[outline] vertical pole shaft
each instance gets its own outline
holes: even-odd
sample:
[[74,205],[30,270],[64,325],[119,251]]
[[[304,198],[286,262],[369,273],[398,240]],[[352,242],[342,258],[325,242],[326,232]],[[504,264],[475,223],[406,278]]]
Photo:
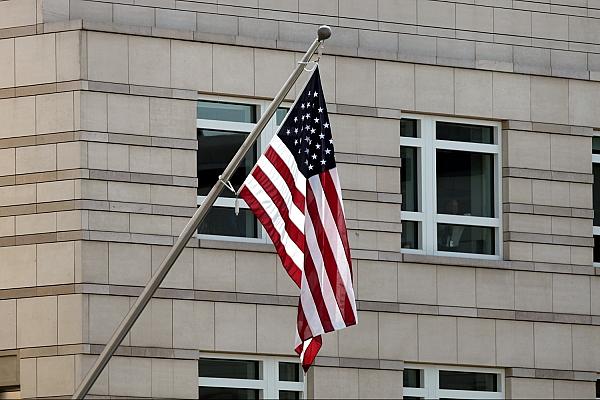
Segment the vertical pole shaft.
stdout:
[[[200,206],[186,225],[175,243],[155,274],[151,278],[141,294],[131,308],[73,395],[71,399],[81,399],[85,397],[99,376],[154,294],[196,230],[222,191],[223,187],[221,182],[216,182]],[[221,177],[225,183],[229,180],[246,154],[251,148],[273,115],[301,74],[304,67],[319,47],[320,43],[330,37],[331,31],[329,27],[323,26],[318,29],[318,36],[313,42],[290,76],[262,115],[260,119],[225,169]]]

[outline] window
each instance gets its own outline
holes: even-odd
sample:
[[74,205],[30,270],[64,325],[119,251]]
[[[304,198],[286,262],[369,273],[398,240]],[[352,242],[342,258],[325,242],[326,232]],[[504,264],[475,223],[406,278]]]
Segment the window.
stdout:
[[596,398],[599,399],[600,399],[600,380],[599,378],[596,382]]
[[496,123],[481,123],[456,119],[421,117],[409,117],[401,119],[401,135],[402,247],[404,252],[444,255],[476,256],[486,258],[501,258],[501,219],[500,126]]
[[478,369],[458,367],[438,367],[430,366],[406,365],[404,370],[403,389],[404,399],[503,399],[504,395],[503,385],[504,378],[502,370],[488,369]]
[[593,166],[592,164],[593,178],[593,207],[594,211],[593,228],[594,243],[593,260],[595,266],[600,266],[600,136],[592,137],[592,158]]
[[[262,109],[266,108],[267,104],[260,101],[240,103],[219,98],[215,100],[200,100],[197,105],[197,130],[198,148],[197,159],[198,181],[198,205],[202,202],[258,120]],[[266,241],[266,236],[259,223],[243,200],[238,200],[239,216],[234,214],[235,195],[225,187],[199,228],[198,233],[204,237],[214,237],[236,239],[245,238],[261,242]],[[230,180],[233,186],[237,190],[255,164],[258,158],[285,117],[288,109],[280,108],[265,129],[253,148],[242,161]]]
[[247,400],[277,398],[284,400],[291,400],[302,399],[304,387],[302,370],[299,363],[286,360],[264,357],[258,358],[239,356],[210,355],[199,359],[199,398],[204,399],[243,399]]

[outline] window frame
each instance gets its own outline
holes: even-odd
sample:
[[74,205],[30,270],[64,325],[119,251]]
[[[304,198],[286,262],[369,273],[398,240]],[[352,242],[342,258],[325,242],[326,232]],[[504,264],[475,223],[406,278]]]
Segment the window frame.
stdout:
[[292,391],[299,392],[301,400],[305,398],[306,388],[304,374],[301,374],[302,380],[299,382],[279,381],[279,362],[289,362],[299,364],[297,357],[278,357],[251,355],[231,354],[201,353],[199,358],[227,359],[238,360],[247,360],[259,362],[259,380],[249,379],[218,378],[198,377],[198,387],[219,387],[262,390],[261,398],[266,399],[279,398],[279,391]]
[[[459,399],[505,399],[505,373],[503,369],[495,368],[467,367],[443,365],[434,365],[412,364],[409,363],[404,365],[404,369],[416,369],[423,370],[423,388],[415,388],[403,387],[403,396],[420,397],[426,399],[452,398]],[[448,371],[452,371],[497,374],[499,391],[495,392],[442,389],[439,388],[439,370]],[[430,386],[427,385],[431,382]]]
[[[237,132],[250,133],[256,124],[252,123],[237,122],[216,120],[199,119],[196,114],[196,129],[219,130]],[[257,106],[257,123],[271,101],[257,99],[203,94],[197,97],[197,101],[219,102],[248,105]],[[196,239],[227,241],[265,244],[272,243],[266,231],[258,220],[258,238],[254,238],[238,236],[233,236],[202,234],[196,233]],[[261,156],[280,126],[276,124],[276,112],[271,119],[266,125],[263,131],[257,140],[257,149],[256,160]],[[219,196],[213,205],[214,207],[231,208],[233,213],[236,201],[236,197],[228,198]],[[238,208],[243,209],[250,209],[243,199],[237,198]],[[197,206],[200,206],[206,197],[197,195]],[[278,108],[289,108],[292,106],[287,102],[283,102]],[[229,190],[226,187],[222,190]],[[237,190],[240,188],[233,188]]]
[[[419,211],[401,211],[401,221],[414,221],[419,223],[419,230],[420,249],[401,248],[401,253],[497,260],[503,259],[502,192],[502,148],[501,123],[496,121],[482,120],[403,113],[402,118],[417,120],[417,137],[410,137],[400,136],[400,147],[413,147],[417,149],[418,166],[417,183]],[[436,174],[437,160],[437,150],[449,150],[491,154],[494,158],[494,205],[495,217],[482,217],[462,215],[437,214],[437,178]],[[495,229],[495,254],[491,255],[484,254],[451,252],[437,250],[437,223],[461,224],[471,226],[490,227]],[[495,143],[491,144],[442,140],[436,139],[436,125],[437,121],[472,125],[487,126],[493,127]]]
[[[593,154],[593,149],[592,151],[592,180],[593,178],[593,165],[595,164],[599,164],[600,166],[600,154]],[[595,226],[593,225],[592,235],[592,239],[593,241],[595,236],[600,236],[600,226]],[[594,132],[595,133],[592,137],[592,142],[594,138],[598,138],[600,141],[600,133]],[[593,266],[597,268],[600,268],[600,262],[593,262]],[[594,193],[593,182],[592,184],[592,199],[594,195]],[[593,203],[592,206],[593,208]]]

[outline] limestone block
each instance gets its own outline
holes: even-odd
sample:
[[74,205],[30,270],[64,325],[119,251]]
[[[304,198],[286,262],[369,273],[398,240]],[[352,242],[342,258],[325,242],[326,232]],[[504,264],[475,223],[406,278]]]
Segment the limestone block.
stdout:
[[78,141],[76,142],[58,143],[56,148],[57,150],[57,169],[61,170],[68,169],[78,169],[87,167],[87,143]]
[[238,352],[256,352],[256,305],[252,304],[226,303],[215,303],[215,350],[219,351]]
[[[201,91],[212,91],[212,44],[206,43],[191,42],[176,40],[171,40],[171,84],[173,88],[190,89]],[[193,75],[189,72],[193,70]]]
[[[129,298],[123,296],[89,295],[89,341],[93,344],[105,344],[110,338],[129,310],[130,306]],[[129,345],[129,341],[130,334],[128,334],[122,344]]]
[[600,315],[600,277],[594,276],[595,277],[590,277],[591,281],[591,313],[595,315]]
[[146,284],[151,275],[151,246],[145,245],[122,243],[109,243],[109,283],[113,284],[142,286]]
[[236,280],[235,269],[235,253],[230,251],[206,249],[194,249],[194,289],[199,290],[210,290],[234,292]]
[[20,359],[20,374],[21,396],[24,398],[36,398],[37,388],[37,361],[34,357],[29,359]]
[[156,136],[196,140],[197,136],[196,123],[196,101],[156,98],[150,98],[150,135]]
[[276,294],[276,255],[271,253],[262,253],[236,252],[235,268],[236,284],[236,291],[250,293],[261,293]]
[[217,45],[213,45],[213,91],[239,95],[254,95],[254,52],[251,48]]
[[596,395],[596,386],[595,382],[581,381],[554,380],[554,399],[579,399],[586,398],[593,399]]
[[532,183],[531,179],[515,178],[510,177],[505,179],[507,189],[505,193],[508,197],[509,202],[532,204]]
[[73,180],[66,180],[62,181],[55,181],[36,183],[37,203],[47,202],[52,202],[57,201],[70,200],[75,198],[75,185]]
[[96,81],[122,83],[129,83],[128,56],[128,43],[127,36],[98,32],[87,32],[88,66],[88,79]]
[[173,393],[172,397],[186,399],[195,398],[198,393],[198,362],[195,360],[173,360]]
[[534,331],[532,322],[501,320],[496,320],[496,330],[495,334],[496,340],[496,362],[498,366],[507,366],[531,368],[534,366]]
[[599,31],[600,27],[600,22],[595,18],[590,18],[569,16],[569,40],[575,41],[593,43],[597,43],[600,39]]
[[294,355],[294,338],[296,326],[297,315],[297,311],[296,307],[290,307],[263,305],[257,305],[257,352],[263,353],[287,355]]
[[75,264],[75,278],[76,282],[89,283],[108,283],[108,243],[87,241],[83,241],[75,244],[76,255]]
[[[397,120],[379,118],[361,117],[335,114],[330,116],[330,122],[336,133],[336,151],[351,153],[368,154],[393,157],[399,157],[400,136],[399,123]],[[371,132],[366,135],[365,132]]]
[[15,80],[17,86],[23,86],[47,83],[56,81],[56,51],[55,34],[46,34],[20,37],[15,39]]
[[358,316],[360,323],[350,329],[344,329],[338,333],[339,347],[339,356],[341,357],[378,359],[378,313],[373,312],[359,311]]
[[359,399],[394,399],[399,397],[402,392],[402,383],[403,377],[402,371],[401,371],[366,369],[359,369]]
[[56,144],[50,144],[46,145],[22,147],[16,149],[16,170],[17,174],[21,174],[38,172],[51,171],[56,169],[57,165],[56,148]]
[[357,291],[359,300],[392,302],[396,302],[397,298],[397,284],[398,280],[397,273],[397,264],[395,263],[370,261],[366,260],[361,260],[356,263],[357,271]]
[[0,88],[4,88],[11,87],[15,86],[15,76],[14,39],[8,39],[0,40]]
[[[172,346],[173,342],[173,305],[171,299],[151,299],[150,303],[144,310],[132,328],[130,335],[131,345],[145,347],[160,347],[167,348]],[[130,308],[135,300],[135,299],[130,299]]]
[[592,201],[593,198],[592,193],[592,186],[588,184],[584,184],[572,182],[569,183],[570,193],[569,199],[571,207],[582,208],[593,208]]
[[417,20],[417,11],[416,0],[404,0],[402,3],[394,0],[378,0],[378,19],[381,21],[409,24],[416,24]]
[[590,280],[589,276],[581,275],[557,274],[553,274],[553,311],[559,313],[590,314]]
[[571,172],[586,173],[591,173],[591,153],[589,149],[591,145],[591,138],[587,137],[560,135],[551,135],[551,170]]
[[197,152],[193,150],[186,150],[172,149],[172,174],[177,176],[197,177],[197,163],[196,156]]
[[334,0],[299,0],[299,12],[302,13],[324,15],[338,16],[338,2]]
[[88,229],[87,215],[87,211],[75,210],[67,211],[56,212],[56,228],[57,232],[64,231],[70,231],[84,229]]
[[466,4],[456,4],[456,29],[481,32],[491,32],[493,27],[493,8]]
[[452,68],[433,66],[415,65],[415,77],[416,111],[426,111],[440,113],[453,114],[455,109],[454,101],[455,97],[454,92],[454,71]]
[[125,182],[120,182],[108,181],[108,200],[141,203],[150,203],[151,195],[151,186],[146,184],[137,184]]
[[36,0],[12,0],[10,1],[6,1],[0,4],[0,29],[22,26],[35,25],[36,21]]
[[188,207],[197,207],[197,192],[196,188],[182,187],[159,185],[151,185],[151,199],[150,203],[155,204]]
[[9,148],[7,149],[0,149],[0,176],[13,175],[15,174],[16,163],[15,162],[15,148]]
[[553,380],[541,379],[517,378],[512,377],[506,379],[506,385],[507,395],[514,399],[530,399],[549,398],[553,398],[554,389],[553,388]]
[[91,21],[103,23],[112,23],[112,8],[110,4],[107,4],[93,1],[83,0],[72,0],[70,3],[70,18],[75,19],[82,19],[87,21]]
[[194,349],[213,351],[215,346],[215,308],[213,302],[195,301],[173,300],[173,347],[177,348]]
[[573,367],[575,370],[590,371],[598,371],[600,368],[600,327],[596,326],[572,325],[573,347]]
[[155,8],[156,27],[160,28],[193,31],[196,29],[196,13],[182,10],[165,9],[161,8]]
[[531,76],[531,119],[534,121],[563,124],[568,124],[569,120],[568,111],[569,107],[568,80],[554,78],[535,76]]
[[[271,98],[275,96],[289,75],[290,71],[294,68],[295,61],[295,57],[294,53],[262,49],[255,49],[254,65],[255,79],[255,92],[256,96],[262,96]],[[293,98],[294,94],[290,91],[288,98]]]
[[129,171],[129,146],[109,143],[107,146],[107,169],[117,171]]
[[[179,257],[167,275],[160,287],[165,287],[187,289],[193,289],[194,279],[194,270],[193,249],[184,249]],[[170,248],[162,246],[152,246],[152,273],[155,273],[165,258]],[[131,218],[135,217],[131,214]]]
[[81,46],[80,33],[76,31],[72,31],[70,32],[61,32],[56,34],[56,57],[57,81],[66,81],[81,79],[81,71],[80,48]]
[[455,28],[455,22],[456,18],[455,13],[455,4],[451,3],[440,3],[435,1],[425,0],[419,0],[417,3],[417,21],[419,25],[443,28]]
[[420,304],[437,304],[437,275],[436,266],[421,264],[398,263],[398,302]]
[[74,265],[75,249],[74,242],[58,242],[54,243],[37,244],[37,286],[52,285],[74,283]]
[[14,236],[15,232],[15,218],[14,216],[10,216],[8,217],[0,217],[0,236],[4,237],[7,236]]
[[150,106],[149,98],[145,97],[116,94],[108,94],[108,131],[116,133],[125,133],[141,135],[148,135],[150,131]]
[[477,307],[483,308],[504,309],[514,309],[514,271],[501,270],[482,268],[476,270],[476,291]]
[[74,381],[75,361],[75,355],[66,355],[68,356],[41,357],[37,359],[37,396],[41,397],[60,396],[64,396],[71,395],[75,389]]
[[524,36],[528,37],[531,36],[531,12],[525,11],[501,8],[494,8],[494,33],[497,33],[511,35]]
[[339,173],[341,185],[343,189],[350,190],[377,191],[376,185],[377,181],[376,176],[377,168],[376,166],[355,164],[346,164],[338,163],[337,166]]
[[402,109],[415,109],[414,74],[414,65],[388,61],[376,60],[376,106],[381,108]]
[[552,312],[552,274],[535,272],[521,271],[515,271],[515,309],[520,310],[547,312]]
[[89,229],[94,230],[112,232],[129,232],[129,217],[127,214],[111,212],[97,211],[91,211],[90,209],[88,216],[88,223]]
[[[75,355],[75,381],[77,384],[82,381],[85,375],[89,370],[98,356],[88,355]],[[108,382],[110,363],[109,364],[100,375],[95,383],[90,390],[90,395],[99,395],[108,396]]]
[[53,232],[57,231],[56,218],[56,213],[43,213],[39,214],[21,215],[16,216],[15,225],[15,231],[16,235],[22,235],[42,233]]
[[122,25],[147,26],[154,26],[155,20],[155,9],[150,7],[144,7],[121,4],[113,4],[113,19],[114,23]]
[[438,266],[437,273],[437,288],[438,304],[443,305],[470,307],[475,307],[475,270],[470,268],[443,266]]
[[400,187],[401,183],[400,168],[394,167],[390,167],[376,166],[376,173],[377,185],[376,187],[378,192],[397,193],[399,194],[401,191]]
[[27,136],[35,134],[35,97],[31,96],[29,97],[20,97],[16,98],[0,99],[0,118],[3,122],[0,126],[0,138]]
[[0,326],[0,349],[4,350],[9,349],[15,349],[17,346],[17,304],[15,299],[0,300],[0,315],[2,315],[3,322]]
[[[508,159],[506,165],[517,168],[550,169],[550,135],[548,134],[533,132],[511,131],[504,132],[508,146],[505,150]],[[535,189],[534,191],[534,203],[535,201]]]
[[424,315],[418,315],[418,333],[419,361],[423,362],[442,363],[457,363],[457,323],[456,318]]
[[129,150],[130,160],[130,171],[133,172],[147,173],[169,175],[171,174],[171,149],[154,147],[138,146],[131,146]]
[[600,83],[594,82],[575,80],[569,80],[569,123],[574,125],[591,126],[598,126],[600,123],[600,115],[594,110],[598,110],[600,106],[600,98],[596,95],[600,89]]
[[0,205],[5,206],[35,203],[36,201],[36,184],[25,184],[27,185],[5,186],[0,187]]
[[533,204],[556,206],[561,207],[570,207],[570,192],[569,194],[570,184],[567,182],[554,181],[532,180],[533,198]]
[[[336,102],[342,104],[365,106],[375,107],[375,61],[371,60],[343,57],[336,57]],[[351,86],[346,82],[355,82]]]
[[151,397],[152,391],[151,383],[152,379],[151,365],[152,359],[148,358],[122,357],[113,357],[109,366],[109,394],[130,397]]
[[[478,117],[490,117],[493,115],[492,108],[492,73],[487,71],[481,71],[462,69],[456,69],[454,74],[455,96],[455,113],[458,115],[464,115]],[[488,8],[486,7],[476,7],[479,8]]]
[[507,214],[505,220],[508,220],[507,227],[509,231],[533,233],[546,234],[550,234],[552,231],[552,221],[551,216],[527,214],[518,214]]
[[279,257],[277,257],[276,275],[277,283],[277,295],[298,296],[299,292],[299,289],[294,282],[290,277],[280,261]]
[[82,343],[88,340],[88,319],[89,313],[87,296],[77,294],[71,295],[58,296],[58,345]]
[[[108,120],[107,107],[107,93],[87,92],[81,92],[80,97],[80,120],[79,122],[81,129],[95,131],[106,132]],[[88,147],[93,144],[98,145],[102,144],[106,147],[106,143],[88,143]]]
[[554,245],[533,243],[533,260],[538,262],[559,263],[568,264],[571,262],[570,257],[570,249],[568,246]]
[[497,72],[493,72],[493,101],[492,99],[494,117],[498,118],[522,120],[530,120],[530,77],[526,75],[520,75]]
[[379,349],[379,358],[391,360],[418,361],[417,326],[417,316],[415,315],[392,313],[382,313],[379,313]]
[[48,346],[57,345],[57,297],[53,296],[47,296],[45,297],[37,297],[17,299],[17,348],[25,347]]
[[170,40],[154,38],[135,36],[129,36],[129,80],[130,84],[165,87],[170,87]]
[[308,377],[309,386],[312,381],[312,389],[310,386],[308,393],[311,398],[359,398],[359,382],[358,369],[350,368],[320,367],[312,367],[312,376]]
[[534,325],[534,338],[535,368],[554,369],[562,369],[569,370],[573,368],[572,353],[572,342],[571,325],[551,323],[542,323],[536,322]]
[[339,17],[356,18],[363,19],[376,20],[378,16],[378,2],[374,0],[363,1],[359,0],[349,0],[351,1],[346,1],[339,4]]
[[495,321],[486,319],[474,318],[457,318],[458,350],[458,364],[488,365],[494,365],[496,362],[496,350]]
[[36,245],[25,245],[27,246],[0,247],[0,260],[2,260],[2,266],[3,274],[0,283],[0,288],[4,289],[22,287],[32,287],[36,285]]

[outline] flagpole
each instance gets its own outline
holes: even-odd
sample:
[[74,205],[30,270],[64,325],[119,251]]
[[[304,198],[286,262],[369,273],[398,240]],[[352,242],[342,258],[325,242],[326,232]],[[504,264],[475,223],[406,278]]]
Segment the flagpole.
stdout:
[[227,166],[220,178],[212,188],[192,217],[186,225],[168,254],[161,264],[114,333],[101,353],[73,395],[71,399],[83,399],[87,394],[99,376],[154,294],[196,230],[222,191],[224,183],[228,182],[242,160],[258,138],[261,133],[301,74],[303,70],[322,42],[331,36],[331,29],[327,26],[318,27],[317,37],[313,42],[283,86],[262,115],[258,122]]

